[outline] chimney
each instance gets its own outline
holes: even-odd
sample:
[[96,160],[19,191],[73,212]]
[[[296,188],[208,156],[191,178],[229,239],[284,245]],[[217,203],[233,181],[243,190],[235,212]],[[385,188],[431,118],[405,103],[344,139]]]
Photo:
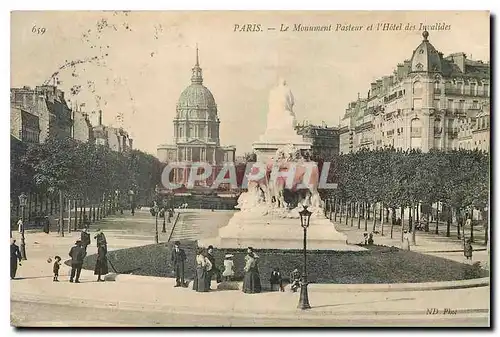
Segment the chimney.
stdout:
[[466,72],[465,71],[465,61],[466,57],[465,53],[461,52],[462,53],[455,53],[451,55],[454,64],[455,64],[459,67],[462,73]]
[[99,110],[99,114],[98,125],[101,126],[102,124],[102,110]]

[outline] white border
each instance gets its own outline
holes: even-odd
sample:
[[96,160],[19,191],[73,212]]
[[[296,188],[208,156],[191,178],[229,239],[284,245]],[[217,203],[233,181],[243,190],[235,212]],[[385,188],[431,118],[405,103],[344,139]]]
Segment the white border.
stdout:
[[[65,0],[45,1],[23,0],[10,5],[6,2],[2,2],[0,38],[4,47],[2,54],[1,69],[5,80],[1,82],[4,101],[4,113],[0,115],[3,120],[1,124],[5,129],[1,134],[2,140],[0,147],[4,160],[1,168],[4,181],[3,187],[7,185],[9,180],[9,168],[8,163],[10,138],[7,129],[10,122],[8,115],[8,94],[10,86],[10,71],[10,52],[8,47],[10,43],[10,10],[101,10],[105,9],[150,10],[181,10],[207,9],[214,10],[227,9],[238,10],[370,10],[490,10],[494,13],[499,13],[499,0],[486,0],[482,1],[446,2],[433,0],[405,1],[367,1],[351,0],[332,4],[323,0],[310,0],[304,1],[290,0],[272,4],[269,0],[256,0],[243,2],[229,1],[187,1],[169,2],[168,5],[158,6],[160,2],[147,0],[137,1],[126,0],[105,2],[94,0],[89,0],[82,2],[73,2]],[[15,333],[10,326],[10,319],[9,292],[3,290],[1,303],[2,335],[11,335]],[[1,261],[7,262],[7,214],[9,214],[9,197],[8,190],[4,189],[0,204],[4,211],[3,232],[5,236],[3,247],[6,254]],[[0,278],[4,290],[10,289],[10,283],[6,274],[7,267],[4,267],[4,277]],[[330,334],[342,335],[346,333],[341,331],[323,331]],[[499,229],[491,239],[497,241],[500,231]],[[94,332],[93,335],[108,335],[108,332]],[[496,210],[500,209],[498,200],[492,209]],[[371,331],[356,331],[355,334],[365,334]],[[66,331],[61,335],[70,335],[75,331]],[[493,128],[498,130],[497,124],[495,116]],[[494,97],[498,97],[498,88],[495,88]],[[495,146],[495,157],[497,157],[499,149]],[[270,331],[258,331],[264,334],[270,334]],[[430,336],[438,333],[424,332]],[[300,335],[308,333],[301,329]],[[493,42],[498,43],[498,34]],[[467,331],[468,334],[476,334],[471,331]],[[165,332],[171,335],[176,332]],[[496,80],[496,66],[494,75]],[[163,330],[158,332],[164,334]],[[401,333],[405,331],[396,331]]]

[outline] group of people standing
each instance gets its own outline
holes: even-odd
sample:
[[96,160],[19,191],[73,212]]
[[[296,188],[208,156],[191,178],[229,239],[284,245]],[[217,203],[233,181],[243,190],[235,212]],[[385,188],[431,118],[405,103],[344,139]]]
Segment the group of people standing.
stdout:
[[[217,283],[221,283],[223,278],[226,282],[232,280],[234,273],[234,269],[233,254],[225,254],[223,273],[217,266],[213,253],[214,247],[210,245],[206,249],[202,248],[197,249],[195,261],[196,266],[192,289],[198,292],[207,292],[211,290],[211,281],[215,276]],[[261,285],[258,267],[258,256],[254,252],[252,247],[248,247],[245,259],[243,288],[243,292],[248,293],[261,293]],[[180,246],[180,241],[175,241],[173,249],[171,253],[171,259],[176,279],[175,287],[186,287],[188,286],[184,276],[184,265],[187,258],[185,252]]]
[[[81,231],[81,239],[76,241],[74,246],[70,249],[69,254],[71,258],[71,270],[69,282],[79,283],[80,276],[84,260],[87,254],[87,246],[91,244],[90,237],[87,227]],[[102,282],[105,280],[100,278],[108,273],[107,247],[107,243],[105,235],[100,229],[98,229],[94,238],[97,244],[97,258],[94,271],[94,275],[97,275],[97,281]],[[57,281],[59,267],[55,264],[59,263],[56,258],[53,269],[54,273],[54,281]]]
[[[215,275],[218,284],[222,281],[223,276],[226,281],[230,281],[234,275],[234,269],[233,254],[226,254],[224,262],[224,271],[221,273],[220,269],[218,269],[215,262],[215,258],[213,254],[213,246],[208,246],[206,250],[202,248],[198,248],[196,258],[196,274],[193,283],[193,290],[200,292],[206,292],[210,291],[211,281]],[[261,293],[261,285],[258,267],[258,256],[254,252],[252,247],[248,247],[245,259],[243,287],[243,292],[248,293]]]

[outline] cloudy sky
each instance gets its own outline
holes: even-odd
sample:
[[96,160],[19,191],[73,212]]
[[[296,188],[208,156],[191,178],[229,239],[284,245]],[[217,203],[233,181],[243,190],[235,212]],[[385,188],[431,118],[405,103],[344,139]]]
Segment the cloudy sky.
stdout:
[[[11,87],[40,85],[45,82],[54,83],[51,76],[61,67],[56,79],[73,106],[85,103],[84,109],[90,111],[102,109],[104,124],[118,124],[116,116],[123,113],[125,127],[130,130],[137,148],[155,154],[157,145],[172,142],[175,108],[179,95],[190,82],[191,70],[195,60],[195,47],[198,43],[205,84],[212,92],[217,102],[221,124],[220,136],[222,145],[236,145],[238,155],[250,151],[251,145],[265,130],[268,95],[280,76],[286,78],[296,98],[295,110],[298,120],[337,125],[348,102],[356,98],[358,92],[365,96],[370,82],[384,75],[391,74],[397,63],[409,58],[422,39],[419,24],[449,26],[447,30],[430,30],[429,41],[443,54],[462,51],[474,59],[489,60],[489,12],[210,12],[62,12],[13,12],[11,24]],[[332,32],[293,32],[293,24],[312,25],[332,25]],[[408,24],[417,26],[413,31],[375,31],[378,23]],[[235,25],[261,24],[260,32],[234,32]],[[359,31],[335,31],[338,24],[364,27]],[[291,28],[285,32],[279,31],[282,24]],[[370,24],[374,24],[374,31],[365,30]],[[97,122],[97,115],[92,115],[93,122]]]

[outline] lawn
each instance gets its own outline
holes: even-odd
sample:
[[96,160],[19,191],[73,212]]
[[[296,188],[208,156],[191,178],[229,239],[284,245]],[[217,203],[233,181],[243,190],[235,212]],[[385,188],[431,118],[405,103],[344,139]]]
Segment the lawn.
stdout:
[[[364,251],[308,251],[307,258],[309,281],[313,283],[353,284],[412,283],[446,281],[477,278],[488,276],[488,272],[475,265],[469,265],[437,257],[409,251],[404,251],[394,247],[376,246],[367,246],[368,250]],[[112,251],[108,253],[111,273],[115,267],[117,273],[165,277],[173,277],[170,255],[172,248],[172,244],[155,244]],[[259,270],[262,282],[266,284],[273,267],[279,267],[285,277],[295,268],[302,269],[303,253],[299,250],[294,251],[272,250],[255,250],[259,257]],[[215,250],[215,257],[219,268],[223,269],[222,265],[224,254],[229,253],[234,255],[236,277],[242,280],[245,250]],[[195,270],[195,257],[196,241],[185,241],[181,243],[187,254],[186,270],[185,275],[188,280],[193,278]],[[96,256],[92,255],[85,258],[84,269],[93,269],[95,264]]]

